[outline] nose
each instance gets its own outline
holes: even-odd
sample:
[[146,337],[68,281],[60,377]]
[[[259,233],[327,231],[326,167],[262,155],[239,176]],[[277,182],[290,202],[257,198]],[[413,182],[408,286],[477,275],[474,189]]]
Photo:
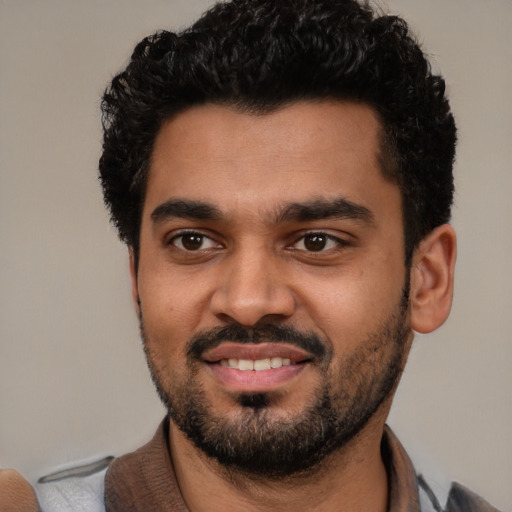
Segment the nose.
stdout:
[[274,320],[283,320],[292,316],[295,310],[295,299],[291,289],[287,286],[283,264],[277,256],[266,254],[266,250],[244,250],[226,260],[225,265],[217,286],[211,298],[210,307],[213,314],[224,322],[234,322],[246,326],[253,326],[260,322]]

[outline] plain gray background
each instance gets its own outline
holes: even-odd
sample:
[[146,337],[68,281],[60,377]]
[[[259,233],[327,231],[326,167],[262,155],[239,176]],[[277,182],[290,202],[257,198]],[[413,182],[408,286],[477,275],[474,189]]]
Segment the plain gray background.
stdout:
[[[138,40],[160,28],[177,28],[190,23],[210,2],[205,0],[0,0],[0,465],[16,467],[33,482],[41,475],[79,461],[90,461],[107,454],[117,455],[137,447],[151,436],[163,414],[145,366],[129,292],[127,254],[108,223],[96,177],[100,143],[99,98],[108,80],[120,69]],[[512,271],[512,174],[511,170],[512,8],[511,0],[389,0],[388,7],[408,19],[434,61],[434,68],[444,73],[460,131],[456,176],[457,191],[453,222],[459,234],[459,254],[453,314],[447,324],[432,336],[418,336],[389,421],[419,468],[440,482],[453,478],[469,486],[503,509],[512,507]]]

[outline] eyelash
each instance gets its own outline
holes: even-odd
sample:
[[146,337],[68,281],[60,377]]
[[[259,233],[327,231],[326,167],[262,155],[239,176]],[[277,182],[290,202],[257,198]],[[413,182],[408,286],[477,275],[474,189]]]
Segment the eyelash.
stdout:
[[[309,231],[304,233],[299,237],[295,239],[291,244],[287,245],[286,249],[304,252],[309,254],[322,253],[333,250],[338,250],[349,245],[347,241],[323,231]],[[214,248],[214,246],[223,247],[209,236],[201,232],[192,230],[181,232],[173,236],[167,243],[187,253],[191,253],[203,251]],[[304,245],[307,237],[314,238],[319,238],[324,240],[324,247],[319,247],[318,250],[299,249],[295,246],[302,242]],[[185,247],[183,241],[186,236],[191,237],[196,237],[200,240],[197,248],[193,249]],[[207,239],[212,243],[212,247],[203,248],[202,246]],[[337,246],[325,248],[330,242],[334,243]],[[180,247],[176,242],[181,239]]]
[[[324,253],[331,250],[338,250],[349,245],[347,241],[333,235],[329,233],[322,231],[308,231],[300,236],[292,245],[292,250],[301,250],[310,254],[320,253]],[[330,247],[326,249],[323,246],[319,251],[303,249],[299,249],[293,248],[300,242],[305,243],[306,237],[317,238],[321,238],[325,239],[325,243],[333,242],[335,245],[335,247]]]
[[[209,240],[215,245],[219,246],[220,244],[216,243],[211,237],[203,233],[196,231],[191,231],[184,231],[177,234],[172,237],[167,243],[167,245],[171,245],[183,251],[188,252],[198,252],[205,249],[200,247],[195,250],[191,249],[187,249],[187,248],[183,246],[183,239],[188,236],[189,238],[194,236],[201,239],[201,246],[205,240]],[[181,248],[175,242],[181,240]]]

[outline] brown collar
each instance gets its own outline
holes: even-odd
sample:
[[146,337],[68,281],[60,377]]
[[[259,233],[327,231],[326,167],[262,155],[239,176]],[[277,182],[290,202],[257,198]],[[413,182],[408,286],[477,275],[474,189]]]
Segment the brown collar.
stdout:
[[388,512],[420,512],[420,507],[417,478],[413,465],[404,448],[388,426],[386,425],[384,429],[383,437],[381,443],[381,453],[385,465],[388,478],[389,499]]
[[[147,444],[134,452],[115,459],[108,470],[105,481],[105,503],[107,512],[133,512],[137,511],[172,512],[189,512],[179,490],[171,460],[168,443],[169,435],[169,424],[167,418],[160,425],[152,440]],[[381,451],[388,475],[389,489],[389,512],[420,512],[417,481],[413,466],[403,447],[390,429],[386,426],[381,445]]]
[[137,450],[114,460],[110,466],[105,479],[105,504],[107,512],[145,512],[150,510],[154,512],[189,512],[179,490],[171,460],[168,442],[169,425],[167,417],[160,425],[151,441]]

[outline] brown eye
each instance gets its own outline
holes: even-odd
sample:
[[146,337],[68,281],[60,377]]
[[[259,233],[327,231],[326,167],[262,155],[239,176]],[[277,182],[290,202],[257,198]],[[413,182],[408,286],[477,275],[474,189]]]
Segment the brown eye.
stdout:
[[313,253],[325,252],[346,246],[347,244],[344,240],[326,233],[320,232],[309,232],[304,235],[293,244],[293,248],[297,250]]
[[322,251],[326,247],[328,240],[328,236],[321,234],[313,234],[304,236],[304,246],[306,250],[315,252],[316,251]]
[[201,248],[203,241],[203,236],[195,234],[188,234],[190,235],[186,235],[182,236],[182,244],[185,249],[193,251]]
[[216,246],[215,242],[207,236],[200,233],[191,232],[187,233],[183,233],[175,237],[171,240],[171,244],[180,249],[186,251],[197,251],[206,249],[210,249]]

